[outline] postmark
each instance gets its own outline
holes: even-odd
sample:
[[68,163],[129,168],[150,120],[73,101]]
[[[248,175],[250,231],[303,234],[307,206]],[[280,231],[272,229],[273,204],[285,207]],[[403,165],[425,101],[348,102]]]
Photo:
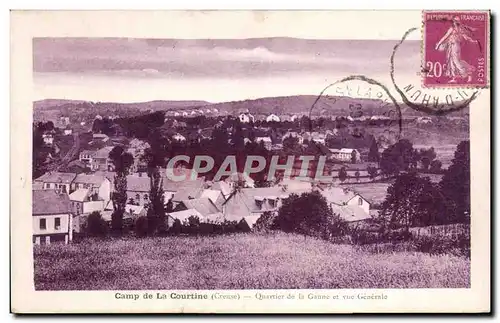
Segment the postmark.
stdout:
[[489,49],[489,11],[423,11],[423,62],[422,83],[425,88],[441,88],[445,87],[466,88],[481,88],[489,85],[488,71],[489,67],[488,55]]
[[[309,113],[310,120],[320,117],[330,117],[336,121],[336,132],[345,129],[351,138],[357,140],[367,139],[367,136],[373,136],[379,145],[383,147],[393,144],[401,138],[403,123],[403,118],[400,105],[385,85],[378,81],[363,75],[351,75],[330,84],[321,91],[311,107]],[[311,123],[310,131],[314,131]]]
[[[454,112],[469,108],[470,104],[479,96],[481,88],[462,87],[450,87],[446,86],[438,87],[425,87],[422,83],[420,79],[427,71],[419,59],[407,59],[407,55],[412,55],[417,50],[414,43],[408,39],[411,35],[418,32],[418,28],[416,27],[408,30],[404,33],[400,41],[395,44],[390,59],[390,77],[395,90],[399,95],[404,105],[414,110],[438,116],[445,115]],[[412,71],[410,76],[403,73],[403,71]]]

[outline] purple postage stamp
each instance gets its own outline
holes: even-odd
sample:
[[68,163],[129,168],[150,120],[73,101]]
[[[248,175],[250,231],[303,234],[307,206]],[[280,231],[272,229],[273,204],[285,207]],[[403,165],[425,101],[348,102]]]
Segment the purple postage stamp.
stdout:
[[428,88],[451,87],[485,87],[489,85],[488,73],[489,65],[488,57],[489,19],[490,11],[423,11],[423,86]]

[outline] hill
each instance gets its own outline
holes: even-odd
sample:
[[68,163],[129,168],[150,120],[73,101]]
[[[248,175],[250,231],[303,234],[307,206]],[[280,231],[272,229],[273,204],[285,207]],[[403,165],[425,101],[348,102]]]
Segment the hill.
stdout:
[[[97,114],[110,115],[116,114],[121,116],[141,114],[154,111],[184,110],[188,111],[194,109],[206,108],[217,109],[220,114],[235,115],[248,111],[253,114],[266,114],[274,113],[279,115],[288,114],[302,114],[316,116],[347,116],[358,108],[364,116],[383,115],[396,117],[396,108],[392,102],[383,102],[383,100],[355,98],[344,96],[323,96],[315,103],[318,98],[316,95],[297,95],[295,96],[269,97],[256,99],[215,103],[203,101],[169,101],[161,100],[145,102],[129,103],[95,102],[51,99],[34,102],[34,112],[35,120],[47,119],[59,115],[84,115],[93,116]],[[403,117],[409,117],[428,116],[428,114],[411,109],[403,104],[399,104]],[[455,116],[463,116],[468,114],[468,108],[449,114]]]

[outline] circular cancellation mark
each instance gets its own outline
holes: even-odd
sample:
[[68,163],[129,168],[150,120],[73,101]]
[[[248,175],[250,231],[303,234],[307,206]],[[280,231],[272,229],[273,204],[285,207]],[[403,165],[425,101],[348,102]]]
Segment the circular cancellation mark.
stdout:
[[400,96],[403,102],[402,106],[405,106],[417,111],[438,116],[461,110],[469,107],[470,103],[474,101],[480,93],[479,89],[475,88],[463,88],[449,87],[425,88],[422,85],[423,76],[430,72],[423,65],[420,51],[422,43],[418,41],[407,40],[412,33],[417,32],[418,28],[411,28],[405,33],[400,41],[394,46],[390,59],[390,74],[391,80],[396,91]]

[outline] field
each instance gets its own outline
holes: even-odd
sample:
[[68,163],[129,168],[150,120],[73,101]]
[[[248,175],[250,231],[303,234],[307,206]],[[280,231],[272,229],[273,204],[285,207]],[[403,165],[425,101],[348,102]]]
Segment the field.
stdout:
[[34,256],[35,270],[35,286],[37,290],[96,290],[167,289],[275,289],[396,288],[470,288],[470,263],[467,258],[447,255],[434,256],[416,252],[392,252],[377,254],[348,245],[338,245],[308,237],[277,233],[268,235],[244,234],[210,237],[173,237],[137,239],[129,238],[102,241],[91,240],[65,245],[35,246]]

